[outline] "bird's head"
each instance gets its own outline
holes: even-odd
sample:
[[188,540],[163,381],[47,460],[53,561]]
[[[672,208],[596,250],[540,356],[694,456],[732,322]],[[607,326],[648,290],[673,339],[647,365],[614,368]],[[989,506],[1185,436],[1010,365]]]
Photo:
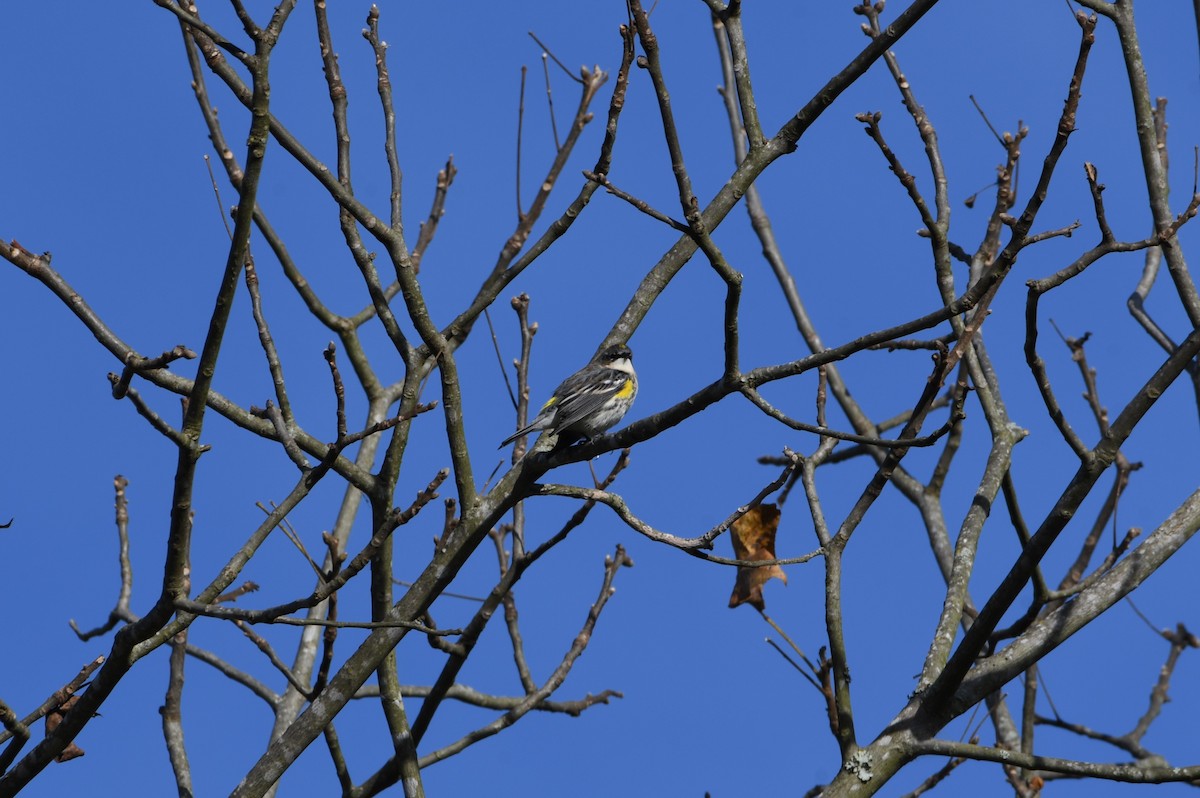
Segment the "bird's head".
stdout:
[[602,365],[608,365],[614,362],[623,360],[627,361],[631,361],[632,357],[631,349],[625,344],[617,343],[604,348],[596,357],[594,361]]

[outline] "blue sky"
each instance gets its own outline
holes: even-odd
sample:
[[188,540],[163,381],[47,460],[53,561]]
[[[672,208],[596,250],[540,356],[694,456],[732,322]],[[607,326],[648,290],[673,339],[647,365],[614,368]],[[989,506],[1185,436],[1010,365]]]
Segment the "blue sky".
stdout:
[[[819,698],[762,639],[773,634],[750,608],[726,609],[734,573],[643,539],[601,508],[517,588],[534,677],[545,678],[569,646],[599,588],[602,558],[620,542],[634,558],[559,698],[614,688],[626,697],[576,718],[536,715],[424,773],[429,795],[796,795],[831,776],[837,760]],[[5,111],[0,237],[54,255],[53,264],[126,341],[150,356],[181,342],[199,350],[228,244],[202,157],[210,153],[174,18],[149,2],[61,6],[26,2],[0,6]],[[9,603],[0,697],[22,715],[108,647],[110,638],[79,644],[66,622],[101,623],[118,591],[111,477],[128,477],[137,612],[156,598],[175,453],[126,403],[113,401],[105,374],[119,366],[45,288],[7,265],[0,272],[8,376],[0,404],[9,455],[0,466],[0,520],[17,519],[0,537]],[[408,230],[425,218],[437,171],[451,154],[459,170],[437,238],[422,263],[422,286],[437,320],[447,321],[473,294],[516,222],[513,161],[520,66],[529,65],[521,194],[529,202],[553,153],[535,33],[568,65],[597,65],[616,76],[623,3],[381,4],[395,92]],[[829,346],[933,310],[938,300],[918,216],[853,114],[881,110],[887,140],[928,192],[922,147],[881,62],[833,104],[804,139],[758,181],[783,251],[821,335]],[[968,99],[973,94],[1002,132],[1026,124],[1021,203],[1054,133],[1078,44],[1078,29],[1063,4],[1024,1],[1001,4],[941,3],[895,49],[939,135],[954,202],[951,238],[973,251],[991,199],[967,209],[961,201],[990,182],[1004,155]],[[1082,164],[1097,164],[1116,237],[1139,240],[1151,230],[1126,81],[1114,29],[1101,19],[1074,134],[1035,229],[1083,222],[1079,232],[1024,252],[983,329],[1014,421],[1031,431],[1013,461],[1028,518],[1041,519],[1077,464],[1048,421],[1023,358],[1025,280],[1051,275],[1098,240]],[[508,296],[527,291],[538,328],[531,381],[535,401],[586,360],[676,234],[601,191],[568,235],[507,290],[492,313],[506,360],[518,353]],[[943,589],[916,512],[890,489],[871,512],[846,557],[847,631],[859,732],[867,740],[905,703],[940,608]],[[632,466],[614,487],[649,524],[688,536],[715,525],[775,475],[754,460],[787,447],[811,453],[815,439],[784,429],[734,397],[635,449]],[[772,133],[866,43],[848,3],[762,2],[747,4],[745,22],[761,118]],[[165,649],[134,670],[77,740],[87,757],[47,769],[26,795],[124,795],[132,764],[142,795],[173,790],[157,712],[167,682]],[[1056,652],[1042,670],[1063,717],[1120,735],[1140,716],[1167,646],[1122,604]],[[682,271],[631,340],[642,383],[631,420],[671,406],[720,375],[723,285],[699,258]],[[194,574],[204,582],[261,518],[254,502],[281,499],[296,478],[281,450],[210,415],[197,487]],[[661,0],[652,16],[695,190],[703,205],[733,169],[709,15],[702,3]],[[1108,258],[1041,304],[1066,335],[1093,334],[1087,353],[1114,415],[1163,359],[1124,308],[1142,267],[1136,254]],[[340,313],[368,302],[328,202],[308,175],[272,144],[260,201],[313,284]],[[227,793],[263,750],[271,715],[242,689],[193,661],[183,708],[198,796]],[[1200,133],[1200,73],[1193,21],[1184,5],[1141,2],[1137,17],[1152,93],[1167,97],[1174,209],[1186,205]],[[1124,450],[1146,466],[1133,476],[1117,525],[1151,530],[1196,487],[1197,416],[1193,394],[1181,383],[1168,391]],[[333,402],[321,353],[329,334],[305,314],[261,240],[254,241],[266,307],[304,427],[332,440]],[[359,34],[368,5],[341,0],[329,9],[350,100],[356,194],[383,214],[389,188],[371,51]],[[717,242],[745,279],[741,339],[745,367],[790,361],[806,353],[741,208],[717,232]],[[300,5],[272,62],[272,110],[325,163],[333,163],[334,140],[311,9]],[[616,185],[678,218],[677,194],[647,73],[635,69],[610,176]],[[499,462],[495,447],[514,423],[490,341],[480,328],[460,352],[470,448],[481,479]],[[927,354],[869,352],[841,366],[854,394],[877,419],[910,407],[928,372]],[[821,562],[815,560],[765,588],[769,612],[811,656],[824,641]],[[1200,762],[1194,734],[1200,669],[1191,654],[1177,668],[1169,703],[1145,743],[1177,765]],[[243,293],[218,370],[215,387],[244,405],[264,403],[271,389]],[[1197,625],[1194,549],[1184,548],[1134,598],[1156,626]],[[244,575],[264,586],[246,606],[267,606],[308,592],[312,573],[282,536],[274,537]],[[338,719],[352,774],[361,781],[390,749],[377,706],[363,702]],[[493,624],[461,677],[468,685],[509,695],[519,691],[502,624]],[[959,472],[947,490],[947,521],[957,528],[986,455],[986,426],[970,405]],[[1069,417],[1089,442],[1096,438],[1069,353],[1046,328],[1041,349]],[[396,500],[404,504],[447,460],[432,416],[416,429]],[[981,602],[1015,557],[1014,537],[1000,509],[984,534],[972,594]],[[535,236],[566,206],[598,152],[612,78]],[[872,472],[864,461],[827,469],[819,482],[828,517],[840,521]],[[194,626],[192,640],[272,679],[259,653],[232,628],[213,622]],[[442,520],[436,506],[397,538],[397,576],[416,577]],[[337,782],[319,743],[284,777],[282,795],[333,794]],[[330,480],[292,518],[311,550],[332,522],[340,491]],[[799,491],[784,509],[778,554],[793,557],[817,546]],[[447,705],[430,728],[429,745],[442,746],[493,717],[481,710]],[[1009,794],[995,765],[967,764],[941,794]],[[441,665],[413,635],[399,647],[401,681],[426,684]],[[1099,489],[1046,561],[1056,583],[1103,496]],[[575,508],[569,500],[529,502],[531,540],[550,536]],[[810,421],[815,376],[771,388],[767,397]],[[1148,307],[1178,341],[1189,330],[1165,280]],[[1110,752],[1043,729],[1040,754],[1110,758]],[[208,84],[242,158],[246,115],[213,79]],[[482,550],[453,588],[478,595],[491,587],[495,564]],[[1048,795],[1128,795],[1148,787],[1056,782]],[[379,329],[366,336],[382,378],[396,380],[402,369]],[[551,70],[560,132],[576,102],[575,85]],[[900,795],[941,765],[930,759],[911,766],[884,791]],[[436,607],[440,626],[464,623],[474,606],[444,598]],[[201,11],[236,40],[241,29],[225,7]],[[346,593],[342,617],[367,617],[364,595]],[[147,386],[143,393],[172,419],[178,401]],[[913,452],[905,465],[927,475],[937,453]],[[588,485],[587,468],[576,464],[552,478]],[[294,630],[259,629],[286,653]],[[1180,235],[1187,254],[1198,234],[1191,224]],[[350,396],[352,425],[366,405]],[[342,634],[343,654],[360,634]]]

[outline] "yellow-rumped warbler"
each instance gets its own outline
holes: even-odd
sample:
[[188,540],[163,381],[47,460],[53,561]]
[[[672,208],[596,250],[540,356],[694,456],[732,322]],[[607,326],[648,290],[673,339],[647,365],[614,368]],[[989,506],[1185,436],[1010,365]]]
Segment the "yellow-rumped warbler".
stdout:
[[637,378],[631,360],[632,354],[630,348],[623,344],[614,344],[603,349],[592,361],[562,382],[531,423],[502,441],[501,448],[523,435],[539,430],[559,435],[560,443],[572,443],[580,439],[590,439],[602,433],[620,421],[632,404],[637,392]]

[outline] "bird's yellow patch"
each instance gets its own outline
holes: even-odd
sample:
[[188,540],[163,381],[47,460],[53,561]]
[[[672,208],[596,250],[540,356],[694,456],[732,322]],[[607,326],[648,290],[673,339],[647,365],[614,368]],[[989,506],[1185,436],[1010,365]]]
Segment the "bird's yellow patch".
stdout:
[[615,395],[619,399],[627,399],[634,395],[634,384],[633,380],[629,380],[627,379]]

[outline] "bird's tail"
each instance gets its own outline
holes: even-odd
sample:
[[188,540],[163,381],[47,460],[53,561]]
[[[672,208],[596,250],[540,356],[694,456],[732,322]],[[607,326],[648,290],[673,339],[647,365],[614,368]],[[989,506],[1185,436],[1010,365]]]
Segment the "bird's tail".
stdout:
[[544,425],[541,419],[535,419],[532,423],[520,429],[504,440],[499,444],[498,448],[503,448],[520,437],[527,434],[544,429]]

